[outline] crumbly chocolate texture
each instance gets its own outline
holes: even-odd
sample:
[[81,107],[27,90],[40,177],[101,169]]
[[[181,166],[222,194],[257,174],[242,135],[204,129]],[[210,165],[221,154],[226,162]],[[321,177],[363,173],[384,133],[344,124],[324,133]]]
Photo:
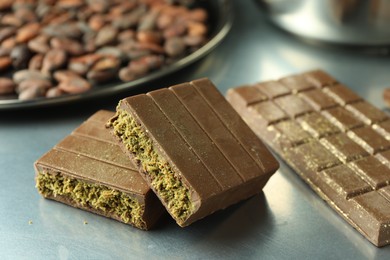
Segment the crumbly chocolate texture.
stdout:
[[104,216],[109,217],[144,230],[150,229],[158,220],[165,210],[154,194],[139,174],[135,167],[122,151],[104,126],[108,119],[112,117],[115,113],[103,110],[96,113],[47,153],[40,158],[35,164],[36,174],[36,186],[40,194],[46,198],[51,199]]
[[119,102],[116,114],[107,124],[125,152],[132,158],[142,175],[159,198],[168,211],[180,226],[186,226],[216,211],[261,192],[262,188],[270,177],[278,168],[278,163],[269,151],[207,78],[194,81],[127,98]]
[[[255,102],[247,97],[245,90],[261,92],[257,96],[268,93],[268,88],[262,89],[262,84],[254,84],[251,90],[249,86],[234,88],[228,91],[227,99],[256,133],[260,137],[270,146],[332,207],[346,220],[376,246],[382,246],[390,244],[390,137],[390,128],[386,127],[390,120],[389,116],[382,111],[370,104],[326,73],[320,70],[316,70],[297,75],[292,75],[277,82],[292,90],[292,93],[285,94],[282,99],[278,96],[262,99]],[[275,107],[274,111],[266,108],[271,106]]]

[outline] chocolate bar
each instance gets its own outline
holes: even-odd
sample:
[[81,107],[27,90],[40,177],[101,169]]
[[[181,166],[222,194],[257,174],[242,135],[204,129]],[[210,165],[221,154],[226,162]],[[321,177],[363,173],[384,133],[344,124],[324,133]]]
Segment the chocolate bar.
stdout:
[[383,246],[390,243],[390,125],[389,116],[382,111],[365,101],[350,89],[326,73],[320,70],[316,70],[296,75],[289,76],[277,81],[271,81],[229,89],[227,99],[259,137],[260,137],[288,163],[313,189],[323,199],[348,222],[376,246]]
[[48,152],[35,162],[36,178],[36,186],[39,192],[43,197],[57,201],[129,224],[141,229],[147,230],[153,227],[165,210],[153,192],[139,174],[135,167],[119,147],[105,127],[105,123],[113,116],[113,112],[101,110],[96,113]]
[[211,82],[206,79],[202,79],[178,85],[127,98],[120,101],[116,114],[109,122],[108,126],[121,145],[124,150],[139,168],[142,175],[157,195],[170,214],[181,227],[186,226],[216,211],[261,192],[263,187],[272,174],[278,169],[278,162],[265,146],[234,110]]

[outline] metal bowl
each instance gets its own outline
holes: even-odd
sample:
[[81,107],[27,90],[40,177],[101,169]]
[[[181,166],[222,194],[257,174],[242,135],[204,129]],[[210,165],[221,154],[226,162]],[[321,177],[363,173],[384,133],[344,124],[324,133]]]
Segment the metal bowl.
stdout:
[[93,98],[98,98],[118,93],[139,87],[147,83],[175,72],[193,63],[206,55],[214,49],[225,37],[228,33],[233,23],[233,12],[230,0],[205,0],[198,3],[209,12],[209,27],[210,25],[209,41],[203,46],[194,52],[178,60],[171,64],[153,72],[141,78],[128,82],[113,81],[109,83],[97,85],[93,86],[91,90],[81,94],[64,95],[56,98],[39,98],[25,101],[19,100],[15,97],[8,98],[0,97],[0,111],[36,107],[44,107],[54,105],[77,102]]
[[288,31],[311,40],[322,41],[330,43],[334,43],[361,46],[379,46],[390,45],[390,0],[257,0],[262,4],[273,22],[282,28]]

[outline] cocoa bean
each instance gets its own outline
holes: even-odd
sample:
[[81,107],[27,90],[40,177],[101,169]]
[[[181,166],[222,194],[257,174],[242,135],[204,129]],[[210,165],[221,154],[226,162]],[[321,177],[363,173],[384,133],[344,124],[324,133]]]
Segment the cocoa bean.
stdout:
[[205,43],[206,39],[204,36],[200,35],[194,36],[188,35],[183,38],[183,39],[186,45],[192,47],[200,46]]
[[10,37],[6,39],[1,43],[1,47],[7,49],[11,49],[15,47],[17,43],[16,44],[16,40],[15,37]]
[[103,0],[87,0],[87,4],[88,3],[90,8],[95,12],[100,13],[104,13],[108,11],[109,7],[109,1]]
[[67,81],[69,78],[78,77],[80,76],[76,73],[72,71],[68,70],[58,70],[60,71],[56,71],[53,75],[54,79],[58,81],[59,82],[63,81]]
[[1,79],[0,77],[0,95],[11,94],[15,92],[15,89],[16,85],[11,79],[2,77]]
[[133,62],[146,64],[149,70],[154,70],[159,68],[163,65],[164,61],[164,57],[161,55],[147,55],[149,56],[145,56]]
[[181,55],[184,54],[186,47],[186,45],[183,39],[183,38],[178,37],[175,37],[167,39],[164,45],[164,49],[167,54],[172,57],[176,57]]
[[93,65],[99,60],[104,57],[103,56],[103,55],[96,53],[92,53],[94,54],[87,54],[82,56],[76,57],[70,59],[70,64],[75,63],[77,63],[84,64],[88,69]]
[[29,49],[35,52],[43,54],[48,52],[50,50],[49,43],[49,37],[46,35],[40,35],[36,37],[28,42],[28,45]]
[[25,24],[37,22],[38,21],[38,17],[37,15],[32,8],[24,7],[26,8],[18,8],[14,13],[15,16],[19,19]]
[[129,40],[133,40],[135,39],[135,35],[136,35],[135,31],[131,29],[130,29],[122,31],[118,35],[118,39],[120,42],[124,42]]
[[181,36],[185,34],[187,29],[185,24],[183,23],[175,23],[165,29],[163,33],[164,38],[168,39],[174,37]]
[[9,55],[12,49],[8,49],[6,48],[0,47],[0,57],[10,56]]
[[27,68],[29,61],[32,55],[26,44],[20,44],[22,45],[18,45],[13,48],[10,54],[10,58],[12,59],[12,64],[15,69],[22,69]]
[[92,81],[95,82],[100,83],[105,82],[112,79],[116,77],[118,70],[120,66],[120,62],[118,58],[111,56],[107,56],[102,58],[95,63],[87,74],[87,79]]
[[92,66],[91,70],[94,71],[100,71],[115,70],[115,71],[119,68],[120,64],[119,58],[111,56],[106,56],[99,60]]
[[35,37],[39,34],[41,25],[38,23],[29,23],[18,29],[16,36],[16,42],[20,43],[24,43]]
[[103,71],[89,71],[87,74],[87,79],[93,82],[98,83],[103,83],[108,81],[116,77],[117,71],[115,70],[105,70]]
[[24,24],[23,20],[20,19],[13,14],[5,14],[0,20],[2,25],[17,27],[17,28],[22,26]]
[[159,44],[162,41],[162,37],[160,32],[154,31],[139,31],[137,34],[137,40],[141,43]]
[[18,96],[18,99],[21,100],[30,100],[35,99],[39,97],[44,97],[45,95],[46,90],[44,88],[36,87],[30,87],[32,88],[28,88],[21,92],[20,93]]
[[28,65],[28,69],[31,70],[41,70],[44,56],[43,54],[35,54],[30,60]]
[[68,66],[68,70],[70,70],[81,76],[83,76],[88,72],[89,68],[87,65],[79,62],[69,62]]
[[122,81],[126,82],[134,80],[143,76],[146,75],[149,70],[147,64],[143,63],[130,62],[129,66],[126,67],[121,69],[119,72],[119,77]]
[[99,49],[94,53],[104,56],[112,56],[117,58],[118,59],[122,61],[126,60],[126,56],[119,48],[115,47],[107,46],[108,47],[104,47]]
[[85,3],[81,0],[57,0],[59,1],[55,4],[60,8],[69,9],[76,9],[82,7],[84,4]]
[[111,8],[110,7],[109,16],[112,17],[117,17],[122,15],[123,14],[127,13],[132,10],[137,6],[137,2],[135,1],[120,1],[119,4]]
[[49,77],[39,71],[35,70],[29,70],[25,69],[27,70],[20,70],[14,73],[13,76],[13,81],[17,84],[21,83],[23,81],[33,79],[49,79]]
[[77,20],[87,22],[90,17],[94,14],[94,11],[87,5],[78,9],[77,13],[76,11],[77,19]]
[[151,54],[152,52],[148,50],[144,50],[135,49],[131,50],[128,50],[125,54],[128,60],[135,60],[140,58]]
[[205,24],[198,22],[190,22],[187,24],[188,34],[188,35],[193,36],[201,36],[206,34],[207,32],[207,26],[206,28]]
[[64,50],[69,54],[74,56],[78,56],[83,54],[84,53],[84,49],[83,47],[78,41],[66,38],[55,38],[57,37],[50,39],[50,46],[55,49],[60,49]]
[[118,30],[110,25],[106,25],[98,32],[95,42],[96,46],[101,46],[113,43],[116,41],[116,38],[118,34]]
[[15,34],[16,30],[16,29],[17,28],[9,26],[11,27],[4,27],[0,29],[0,42],[1,42],[7,38],[8,38],[13,35]]
[[50,51],[46,53],[43,60],[42,67],[41,71],[46,74],[48,74],[56,70],[61,68],[66,64],[67,60],[67,55],[65,51],[60,49],[51,49]]
[[152,43],[148,43],[144,42],[146,43],[137,43],[136,45],[136,49],[143,50],[148,50],[154,53],[163,54],[164,54],[164,49],[161,45]]
[[44,28],[43,27],[43,31],[46,35],[54,37],[64,37],[77,39],[81,37],[82,36],[82,32],[77,23],[67,23],[63,24],[53,24],[49,25]]
[[204,23],[207,21],[208,17],[207,11],[205,9],[197,8],[192,10],[191,10],[189,14],[189,19],[193,21]]
[[89,27],[93,30],[96,31],[98,31],[106,24],[106,20],[104,16],[100,14],[96,14],[92,16],[91,16],[88,22]]
[[16,91],[17,93],[21,93],[23,92],[29,88],[41,88],[45,91],[52,87],[52,83],[48,80],[44,79],[28,79],[23,81],[16,87]]
[[59,87],[57,88],[66,93],[73,94],[77,94],[85,92],[91,89],[91,85],[88,81],[81,77],[76,74],[74,75],[70,75],[70,73],[66,80],[61,81],[58,86]]
[[46,93],[45,97],[48,98],[53,98],[61,96],[66,93],[62,91],[62,90],[57,87],[52,87],[54,88],[50,88]]
[[174,18],[173,16],[166,13],[162,13],[158,16],[157,21],[157,27],[160,29],[165,29],[171,26],[174,22]]
[[42,18],[46,17],[50,12],[52,9],[50,5],[43,2],[39,2],[35,10],[36,13],[41,20],[42,22]]
[[146,12],[147,11],[145,6],[141,5],[133,10],[129,13],[122,16],[116,16],[112,21],[112,25],[120,30],[129,29],[135,26],[136,26],[140,19]]
[[151,11],[140,19],[140,21],[138,25],[138,31],[152,31],[155,29],[158,15],[158,12],[156,11]]

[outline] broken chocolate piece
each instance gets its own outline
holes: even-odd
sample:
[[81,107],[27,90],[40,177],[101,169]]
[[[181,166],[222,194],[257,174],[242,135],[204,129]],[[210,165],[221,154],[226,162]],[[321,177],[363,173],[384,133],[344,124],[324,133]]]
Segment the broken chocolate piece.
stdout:
[[[277,97],[256,103],[256,109],[252,106],[243,107],[231,98],[235,93],[235,89],[229,89],[227,98],[252,129],[288,163],[334,210],[376,246],[383,246],[390,243],[390,121],[387,114],[365,101],[351,90],[343,85],[337,84],[333,78],[325,73],[312,71],[302,74],[307,81],[295,81],[299,86],[294,85],[294,90],[290,94],[280,97],[291,102],[277,102]],[[270,111],[261,109],[266,102],[274,104],[276,110],[283,110],[290,116],[286,118],[280,117],[278,121],[274,120],[258,120]],[[316,112],[296,109],[311,105]],[[252,86],[261,91],[261,83]],[[316,88],[310,90],[308,82],[312,83]],[[282,125],[289,125],[294,126],[287,128]],[[294,78],[301,78],[295,74]],[[299,122],[300,128],[296,127]]]
[[[124,150],[137,165],[142,175],[159,198],[168,211],[180,226],[186,226],[218,210],[223,209],[237,202],[259,193],[269,178],[278,169],[278,163],[269,151],[244,122],[209,80],[202,79],[147,93],[130,97],[120,101],[116,115],[109,121],[108,126]],[[242,87],[238,95],[242,98],[250,96],[241,95]],[[236,99],[240,104],[245,105]]]
[[108,119],[113,116],[113,112],[103,110],[96,113],[48,152],[35,162],[36,178],[36,186],[40,194],[46,198],[54,200],[129,224],[141,229],[147,230],[153,227],[165,210],[157,198],[139,174],[135,167],[120,148],[104,126]]

